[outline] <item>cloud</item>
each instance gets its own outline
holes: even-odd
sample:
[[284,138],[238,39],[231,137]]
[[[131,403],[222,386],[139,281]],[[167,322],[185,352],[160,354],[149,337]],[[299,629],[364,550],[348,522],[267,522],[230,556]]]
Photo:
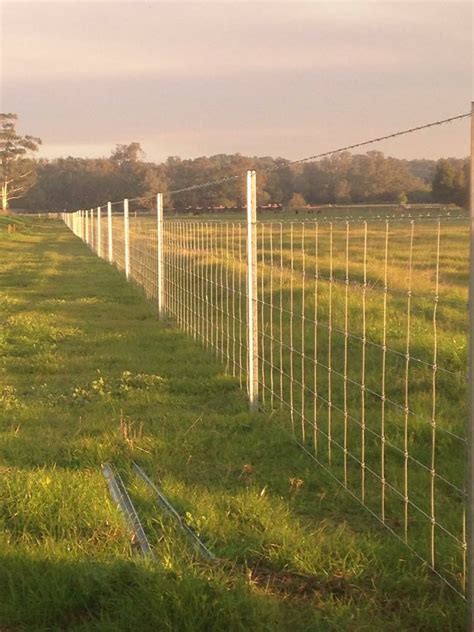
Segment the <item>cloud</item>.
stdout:
[[[2,3],[2,107],[20,113],[22,126],[44,138],[44,149],[75,148],[83,155],[88,151],[98,152],[119,142],[138,140],[148,143],[150,155],[223,152],[280,153],[294,158],[309,151],[313,144],[339,145],[352,138],[420,123],[468,109],[472,73],[470,55],[470,3],[426,3],[422,11],[407,10],[414,3],[384,2],[316,2],[246,3],[80,2]],[[462,140],[453,134],[453,153],[464,152]]]

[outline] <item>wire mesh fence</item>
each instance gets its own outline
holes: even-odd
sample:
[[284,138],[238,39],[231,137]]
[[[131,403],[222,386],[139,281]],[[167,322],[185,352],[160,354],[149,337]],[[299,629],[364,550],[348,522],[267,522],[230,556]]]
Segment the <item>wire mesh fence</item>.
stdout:
[[[471,620],[474,615],[471,592],[474,585],[472,547],[474,541],[472,427],[469,423],[467,367],[469,319],[468,298],[470,267],[469,243],[472,232],[468,214],[445,212],[399,212],[389,217],[359,215],[361,209],[340,218],[283,220],[256,218],[256,172],[247,172],[247,220],[163,217],[163,195],[158,193],[156,214],[142,205],[143,198],[123,202],[108,203],[106,207],[63,215],[64,222],[100,256],[115,264],[156,303],[160,315],[170,317],[184,331],[213,352],[247,392],[251,403],[272,414],[272,419],[286,427],[299,447],[457,594],[470,600]],[[171,196],[239,179],[235,175],[169,192]],[[466,114],[383,137],[389,138],[468,117]],[[287,164],[297,164],[336,152],[327,152]],[[368,145],[378,138],[338,150]]]
[[159,254],[162,249],[162,309],[178,326],[213,352],[243,387],[249,383],[249,239],[255,239],[256,255],[255,330],[259,404],[286,425],[300,446],[359,502],[461,595],[465,590],[467,557],[466,532],[466,398],[467,292],[469,232],[467,216],[327,221],[257,221],[250,236],[244,221],[164,218],[160,245],[157,217],[150,214],[127,218],[123,211],[108,215],[94,211],[74,221],[76,235],[84,232],[90,246],[106,260],[112,251],[112,261],[125,272],[128,260],[129,278],[141,286],[149,299],[159,303]]
[[448,222],[428,219],[405,222],[322,222],[259,223],[259,353],[261,400],[269,409],[281,408],[299,445],[366,507],[458,591],[464,590],[466,557],[465,519],[466,435],[466,374],[467,288],[462,281],[468,271],[468,224],[464,218]]
[[237,222],[165,220],[164,225],[164,303],[168,314],[175,319],[181,328],[214,352],[225,364],[228,372],[237,377],[242,385],[245,379],[247,354],[246,294],[245,232],[243,224]]

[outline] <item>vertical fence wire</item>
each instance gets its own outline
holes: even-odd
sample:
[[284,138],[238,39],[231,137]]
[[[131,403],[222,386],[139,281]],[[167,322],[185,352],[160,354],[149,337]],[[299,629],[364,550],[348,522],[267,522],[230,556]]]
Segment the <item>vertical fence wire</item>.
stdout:
[[[260,221],[255,223],[258,340],[256,344],[261,405],[290,430],[301,447],[371,513],[460,594],[464,588],[468,569],[466,547],[465,435],[462,422],[467,412],[460,403],[458,414],[452,415],[453,402],[465,401],[466,338],[466,287],[451,281],[467,273],[468,227],[464,219],[424,220],[349,221]],[[144,289],[146,296],[158,303],[161,283],[163,311],[184,331],[210,349],[244,388],[248,380],[248,243],[245,223],[238,221],[180,218],[162,219],[162,269],[160,273],[160,224],[152,213],[131,214],[127,223],[122,210],[85,210],[66,221],[96,252],[125,272],[128,248],[129,278]]]
[[[259,348],[260,384],[267,394],[263,406],[286,423],[300,445],[378,519],[459,593],[465,582],[465,546],[464,505],[465,501],[463,411],[454,419],[450,412],[453,401],[463,402],[465,391],[465,288],[450,286],[451,265],[460,272],[467,263],[467,230],[466,221],[426,221],[336,222],[319,221],[259,222],[260,343]],[[455,330],[459,352],[453,352],[453,326]],[[452,260],[454,243],[456,264]]]

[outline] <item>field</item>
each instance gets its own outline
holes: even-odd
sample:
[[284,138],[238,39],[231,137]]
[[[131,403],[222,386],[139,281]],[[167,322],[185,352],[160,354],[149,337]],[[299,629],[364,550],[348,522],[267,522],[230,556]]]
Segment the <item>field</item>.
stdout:
[[[465,589],[466,567],[465,522],[466,406],[466,356],[468,249],[467,221],[463,214],[425,215],[414,218],[403,216],[322,220],[260,221],[256,224],[255,321],[255,352],[261,408],[290,431],[302,448],[365,506],[377,518],[460,593]],[[212,350],[243,387],[247,380],[246,282],[247,268],[246,226],[239,221],[166,219],[164,223],[164,300],[166,312],[189,334]],[[130,220],[130,276],[155,300],[158,294],[156,220],[140,217]],[[124,269],[123,218],[113,218],[116,265]],[[89,237],[94,241],[95,229],[93,224]]]
[[[181,333],[169,321],[158,321],[153,304],[116,269],[96,257],[58,221],[25,220],[22,228],[9,235],[0,225],[2,292],[0,451],[3,484],[0,493],[0,627],[10,630],[379,630],[462,630],[465,621],[464,602],[334,481],[331,472],[360,498],[363,488],[360,459],[363,444],[372,469],[381,471],[379,432],[382,402],[369,391],[380,393],[384,354],[369,339],[393,350],[385,353],[385,398],[402,405],[404,410],[385,410],[387,426],[394,429],[385,455],[387,483],[403,492],[406,457],[395,456],[405,445],[406,331],[410,313],[411,355],[424,363],[409,360],[409,420],[409,453],[430,470],[410,462],[409,497],[431,516],[432,448],[432,409],[433,365],[447,370],[436,374],[436,472],[457,487],[462,485],[464,457],[455,437],[463,435],[466,344],[467,233],[463,221],[444,226],[439,250],[437,224],[418,225],[411,250],[409,227],[390,237],[390,294],[376,289],[384,286],[384,224],[367,234],[371,257],[361,258],[366,228],[350,227],[350,278],[359,285],[346,285],[347,229],[345,223],[319,233],[318,255],[312,230],[269,223],[259,233],[259,345],[260,385],[265,393],[264,411],[251,415],[239,382],[245,383],[245,338],[242,297],[245,272],[241,257],[240,223],[226,231],[215,223],[170,222],[167,227],[167,310],[191,336]],[[140,558],[109,495],[99,467],[106,461],[116,464],[127,482],[154,549],[154,560]],[[162,514],[130,469],[133,459],[146,469],[219,559],[213,563],[195,557],[179,531]],[[364,503],[379,515],[384,493],[387,525],[402,535],[407,524],[413,548],[432,539],[424,520],[414,517],[412,505],[405,523],[405,505],[366,470]],[[156,260],[145,221],[131,226],[132,275],[153,297]],[[436,516],[462,539],[462,503],[436,478]],[[437,532],[435,541],[444,575],[458,587],[462,584],[462,558]],[[302,385],[315,377],[321,398],[316,435],[313,405]],[[406,263],[412,251],[412,301],[407,311]],[[343,419],[360,419],[363,410],[366,418],[354,437]],[[354,465],[344,460],[344,433],[347,448],[358,460]],[[314,302],[317,258],[319,271],[316,319]],[[436,261],[440,261],[438,283],[432,284]],[[292,436],[324,466],[319,468]],[[316,324],[319,361],[314,362]],[[280,409],[278,397],[292,406]],[[117,258],[121,242],[116,231]]]

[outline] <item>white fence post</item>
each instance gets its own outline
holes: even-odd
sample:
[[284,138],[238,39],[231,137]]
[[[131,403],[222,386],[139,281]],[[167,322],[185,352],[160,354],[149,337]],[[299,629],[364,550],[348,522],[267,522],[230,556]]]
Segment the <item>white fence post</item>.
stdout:
[[469,378],[470,416],[467,430],[468,464],[467,489],[468,493],[467,500],[467,577],[467,592],[466,596],[468,604],[468,630],[474,630],[474,511],[474,102],[471,102],[471,138],[470,161],[470,244],[469,299],[469,363],[470,367]]
[[124,261],[126,278],[128,279],[130,275],[130,258],[129,235],[129,206],[128,199],[124,199],[123,206],[124,232]]
[[113,262],[113,244],[112,221],[112,206],[111,202],[108,202],[107,207],[108,232],[108,258],[109,262]]
[[247,366],[248,370],[247,381],[247,388],[251,410],[256,410],[258,406],[258,317],[257,290],[257,224],[256,172],[250,169],[247,173]]
[[87,211],[84,211],[85,217],[85,240],[88,245],[89,243],[89,211],[85,210]]
[[101,207],[98,207],[97,210],[97,253],[100,258],[101,256]]
[[94,249],[94,216],[93,209],[90,209],[90,246],[93,251]]
[[163,194],[158,192],[157,197],[157,279],[158,309],[160,317],[164,317],[164,271],[163,248]]

